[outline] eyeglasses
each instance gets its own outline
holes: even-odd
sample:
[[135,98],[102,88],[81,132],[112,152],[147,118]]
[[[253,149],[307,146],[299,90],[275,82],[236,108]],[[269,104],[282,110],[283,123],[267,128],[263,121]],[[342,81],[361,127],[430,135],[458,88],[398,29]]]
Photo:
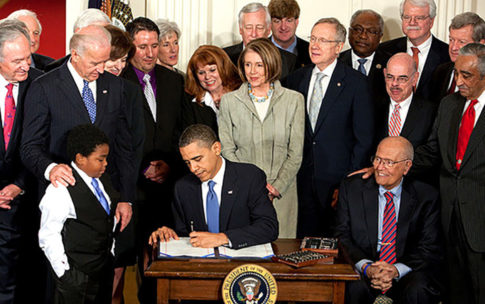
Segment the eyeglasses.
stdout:
[[404,84],[408,82],[414,74],[414,72],[412,75],[408,76],[399,76],[395,77],[394,75],[390,74],[386,74],[385,77],[385,81],[389,82],[393,82],[395,81],[399,84]]
[[401,17],[403,21],[408,22],[408,23],[412,21],[413,18],[415,22],[422,22],[428,18],[430,18],[430,16],[429,15],[425,16],[416,16],[402,15]]
[[359,35],[361,35],[364,33],[365,33],[370,36],[378,36],[382,32],[374,29],[372,29],[365,28],[358,26],[356,27],[350,27],[349,29],[353,32]]
[[328,40],[322,37],[318,38],[314,36],[310,36],[309,38],[308,36],[309,42],[313,44],[318,43],[319,45],[323,45],[327,43],[339,43],[343,41],[335,40]]
[[397,161],[395,161],[388,159],[383,159],[377,156],[373,156],[371,157],[371,161],[374,165],[378,165],[382,164],[387,168],[392,168],[395,164],[406,161],[411,160],[409,159],[405,159]]

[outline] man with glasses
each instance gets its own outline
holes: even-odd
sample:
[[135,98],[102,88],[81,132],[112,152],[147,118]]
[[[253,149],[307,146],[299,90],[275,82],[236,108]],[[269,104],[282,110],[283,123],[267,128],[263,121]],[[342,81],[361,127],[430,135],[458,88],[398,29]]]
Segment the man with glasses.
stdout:
[[459,91],[459,90],[454,79],[454,63],[458,57],[459,51],[464,45],[474,42],[477,43],[485,44],[485,21],[478,15],[472,12],[467,12],[457,15],[453,18],[449,27],[449,55],[451,59],[451,62],[440,64],[433,73],[432,83],[433,91],[433,101],[439,103],[442,99],[444,97]]
[[434,0],[403,0],[400,5],[400,11],[402,23],[402,30],[405,36],[382,43],[378,48],[392,55],[401,52],[405,52],[412,56],[418,67],[419,76],[416,89],[416,95],[419,95],[427,99],[431,98],[433,92],[430,84],[433,72],[439,64],[451,61],[448,52],[448,45],[435,37],[431,33],[431,29],[434,23],[434,19],[436,15],[436,5]]
[[[268,9],[260,3],[254,2],[246,5],[241,9],[238,16],[239,28],[239,32],[242,38],[242,42],[225,48],[223,49],[228,55],[233,63],[237,66],[238,59],[244,47],[251,41],[257,38],[267,38],[271,33],[271,18]],[[280,48],[278,48],[282,61],[282,68],[281,77],[282,79],[297,68],[296,62],[297,58],[295,55]]]
[[348,172],[368,162],[373,143],[374,133],[374,111],[367,82],[365,76],[337,60],[337,58],[345,42],[346,28],[336,18],[322,18],[312,27],[309,49],[310,57],[313,64],[308,65],[291,74],[283,81],[286,86],[303,94],[306,100],[306,121],[303,158],[301,167],[297,177],[298,198],[299,202],[298,216],[297,237],[321,235],[332,235],[335,214],[331,204],[332,198],[340,182]]
[[373,158],[373,167],[376,173],[374,178],[362,179],[360,175],[345,179],[341,184],[337,212],[338,217],[337,234],[340,242],[348,254],[355,268],[361,275],[362,279],[348,283],[345,296],[346,303],[356,304],[375,303],[392,303],[391,299],[400,303],[438,303],[440,294],[439,271],[442,261],[442,247],[440,241],[439,195],[435,189],[425,184],[404,177],[409,171],[413,163],[413,148],[411,143],[403,137],[386,137],[381,141]]
[[383,70],[390,56],[377,48],[383,35],[384,22],[381,16],[373,10],[365,10],[359,10],[354,13],[351,18],[348,38],[351,49],[345,51],[340,54],[339,59],[356,70],[367,76],[369,81],[375,103],[383,98],[387,96],[384,83]]

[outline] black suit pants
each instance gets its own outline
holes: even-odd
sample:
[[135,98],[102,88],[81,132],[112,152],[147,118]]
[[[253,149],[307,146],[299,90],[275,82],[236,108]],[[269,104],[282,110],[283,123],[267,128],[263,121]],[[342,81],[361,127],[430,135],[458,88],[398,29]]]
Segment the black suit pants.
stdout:
[[16,286],[16,279],[17,267],[19,255],[20,235],[17,216],[18,207],[17,200],[10,203],[11,209],[0,209],[0,304],[4,304],[13,303],[14,299],[14,294]]

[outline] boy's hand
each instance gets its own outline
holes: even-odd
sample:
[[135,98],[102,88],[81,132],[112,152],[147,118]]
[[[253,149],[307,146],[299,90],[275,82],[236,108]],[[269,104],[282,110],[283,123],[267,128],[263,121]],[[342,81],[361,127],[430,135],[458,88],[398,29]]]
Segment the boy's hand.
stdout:
[[58,183],[66,187],[69,185],[74,186],[75,182],[74,176],[73,175],[72,170],[68,165],[64,164],[58,164],[52,168],[49,174],[49,178],[50,182],[55,186],[53,187],[58,187]]
[[119,202],[116,209],[115,216],[117,220],[121,223],[120,232],[123,231],[130,221],[132,216],[132,209],[131,205],[127,202]]

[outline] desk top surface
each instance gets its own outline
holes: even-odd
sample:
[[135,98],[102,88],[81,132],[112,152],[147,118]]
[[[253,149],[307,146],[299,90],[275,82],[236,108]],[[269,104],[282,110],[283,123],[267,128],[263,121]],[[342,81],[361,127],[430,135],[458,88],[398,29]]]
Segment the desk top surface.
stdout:
[[[209,259],[197,258],[195,259],[164,259],[154,260],[148,267],[145,272],[145,276],[171,278],[187,278],[223,279],[233,269],[244,264],[258,264],[270,271],[276,279],[325,280],[355,280],[359,279],[359,275],[353,270],[352,266],[348,264],[342,259],[337,259],[334,264],[317,264],[297,269],[288,265],[267,260],[261,260],[253,259],[249,260],[237,259]],[[279,239],[272,243],[274,252],[277,255],[298,251],[301,240],[291,239]]]

